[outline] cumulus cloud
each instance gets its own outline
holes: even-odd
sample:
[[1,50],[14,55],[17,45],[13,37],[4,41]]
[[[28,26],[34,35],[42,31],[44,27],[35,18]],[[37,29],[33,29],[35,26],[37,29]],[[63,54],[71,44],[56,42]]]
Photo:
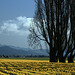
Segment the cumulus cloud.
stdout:
[[22,16],[18,16],[20,17],[16,17],[16,19],[4,21],[0,27],[0,33],[9,33],[7,34],[12,33],[16,33],[21,35],[25,35],[25,32],[27,34],[29,32],[28,29],[31,24],[31,23],[33,19],[34,18],[28,18],[24,16],[25,17]]

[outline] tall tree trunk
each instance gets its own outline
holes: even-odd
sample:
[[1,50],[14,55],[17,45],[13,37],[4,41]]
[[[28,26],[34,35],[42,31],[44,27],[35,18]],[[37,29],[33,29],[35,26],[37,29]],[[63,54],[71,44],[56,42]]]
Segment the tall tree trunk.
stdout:
[[73,58],[74,57],[70,56],[68,58],[68,63],[73,63]]
[[68,58],[68,63],[73,63],[73,57],[74,59],[73,50],[71,50],[71,52]]
[[52,48],[50,48],[50,62],[55,62],[55,57],[54,52]]

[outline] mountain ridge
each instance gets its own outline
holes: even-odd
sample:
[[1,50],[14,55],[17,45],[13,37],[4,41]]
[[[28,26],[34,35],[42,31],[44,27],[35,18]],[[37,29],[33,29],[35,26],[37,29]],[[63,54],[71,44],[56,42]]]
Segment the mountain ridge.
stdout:
[[48,55],[44,49],[43,51],[39,49],[35,50],[33,50],[29,48],[22,48],[13,46],[1,45],[0,46],[0,55],[25,55],[23,56],[34,55],[32,56],[37,55],[41,55],[48,56]]

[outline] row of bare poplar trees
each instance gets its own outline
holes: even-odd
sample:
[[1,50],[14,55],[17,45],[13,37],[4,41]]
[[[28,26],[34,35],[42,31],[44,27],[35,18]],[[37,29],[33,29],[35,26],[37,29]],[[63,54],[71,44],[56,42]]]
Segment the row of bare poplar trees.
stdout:
[[30,29],[29,42],[31,46],[40,46],[41,48],[41,42],[42,40],[44,44],[45,43],[46,48],[48,45],[49,50],[50,62],[57,62],[59,58],[59,62],[65,62],[66,58],[68,58],[68,62],[73,62],[73,60],[75,56],[75,0],[35,0],[36,5],[35,3],[36,8],[35,13],[35,14],[32,25],[31,25]]

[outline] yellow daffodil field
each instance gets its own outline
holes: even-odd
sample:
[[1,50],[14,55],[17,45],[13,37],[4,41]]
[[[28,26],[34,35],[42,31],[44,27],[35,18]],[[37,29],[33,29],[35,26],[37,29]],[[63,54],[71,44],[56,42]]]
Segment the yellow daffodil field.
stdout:
[[58,63],[60,62],[54,63],[50,62],[47,60],[31,60],[17,59],[18,60],[14,59],[0,59],[0,75],[75,75],[75,62],[73,63],[66,63],[68,62],[64,63]]

